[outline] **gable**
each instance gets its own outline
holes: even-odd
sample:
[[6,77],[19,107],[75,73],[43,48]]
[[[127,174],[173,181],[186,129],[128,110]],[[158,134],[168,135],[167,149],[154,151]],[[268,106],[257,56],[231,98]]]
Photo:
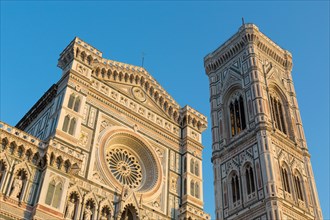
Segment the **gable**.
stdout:
[[101,68],[104,64],[100,63],[97,67],[94,68],[92,75],[98,79],[100,84],[104,85],[93,85],[94,84],[99,82],[91,82],[93,87],[98,87],[101,91],[104,90],[104,93],[109,93],[109,89],[104,87],[109,87],[133,100],[149,109],[155,113],[165,118],[173,120],[178,122],[180,111],[180,107],[176,102],[157,82],[149,73],[142,68],[138,71],[136,70],[132,71],[126,68],[122,69],[118,69],[118,67],[113,66],[109,69]]
[[120,93],[128,97],[132,100],[133,100],[139,104],[144,106],[144,107],[165,118],[170,119],[168,112],[161,108],[159,104],[155,101],[153,97],[150,96],[150,94],[146,93],[143,88],[139,85],[136,85],[136,86],[123,83],[113,82],[107,82],[106,84]]

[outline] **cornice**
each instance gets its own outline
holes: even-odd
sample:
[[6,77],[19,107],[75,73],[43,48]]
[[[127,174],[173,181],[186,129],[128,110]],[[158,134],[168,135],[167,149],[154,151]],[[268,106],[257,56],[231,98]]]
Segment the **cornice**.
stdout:
[[237,33],[232,36],[232,37],[219,47],[213,52],[205,56],[204,61],[204,65],[207,76],[220,68],[226,64],[230,60],[234,57],[238,55],[248,44],[253,45],[273,59],[280,65],[286,69],[291,70],[292,66],[292,57],[290,52],[281,48],[269,38],[261,32],[259,30],[257,26],[253,24],[243,24],[239,29]]

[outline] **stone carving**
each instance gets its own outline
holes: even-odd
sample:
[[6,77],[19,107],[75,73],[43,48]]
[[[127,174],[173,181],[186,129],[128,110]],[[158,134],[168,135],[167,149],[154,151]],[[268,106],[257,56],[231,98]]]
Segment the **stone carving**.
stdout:
[[109,90],[106,86],[102,85],[101,88],[101,90],[100,90],[102,93],[107,95]]
[[118,94],[116,92],[112,91],[111,92],[111,97],[116,100],[117,100]]
[[84,220],[91,220],[92,215],[93,213],[89,205],[87,205],[84,211]]
[[146,96],[143,90],[137,87],[133,87],[132,89],[132,93],[135,99],[136,98],[138,101],[143,102],[146,100]]
[[140,107],[138,111],[140,113],[138,114],[144,115],[145,111],[144,109]]
[[86,145],[88,141],[88,134],[87,133],[82,131],[80,135],[79,142],[80,145],[82,146],[86,146]]
[[161,119],[157,117],[156,121],[158,125],[162,125],[162,119]]
[[136,104],[132,102],[130,102],[130,108],[134,110],[136,109]]
[[87,74],[87,70],[84,66],[77,64],[76,69],[79,73],[81,73],[86,76]]
[[15,199],[19,198],[20,194],[23,184],[22,176],[18,176],[18,177],[14,179],[12,187],[12,190],[10,196],[11,197]]
[[73,219],[74,215],[74,211],[75,207],[74,199],[72,197],[71,202],[69,199],[67,206],[67,211],[65,217],[65,219]]
[[141,168],[139,162],[135,157],[134,155],[127,151],[119,148],[115,148],[108,152],[107,151],[106,158],[110,169],[115,178],[124,185],[128,185],[132,188],[135,188],[140,185],[140,184],[142,180],[142,173]]
[[193,139],[197,140],[198,142],[198,138],[199,138],[197,133],[193,131],[191,133]]
[[150,120],[154,120],[154,115],[150,112],[149,111],[147,118]]
[[123,97],[120,98],[120,103],[124,105],[127,105],[127,100],[128,102],[127,98]]

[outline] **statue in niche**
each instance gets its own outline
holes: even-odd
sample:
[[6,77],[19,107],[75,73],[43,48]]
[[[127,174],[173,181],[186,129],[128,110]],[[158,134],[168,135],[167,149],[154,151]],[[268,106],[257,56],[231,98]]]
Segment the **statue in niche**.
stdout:
[[66,211],[65,219],[73,219],[74,215],[75,206],[75,202],[73,198],[72,197],[71,202],[69,199],[67,206],[67,213]]
[[84,220],[91,220],[92,215],[92,211],[90,207],[90,205],[87,205],[84,212]]
[[106,220],[110,219],[109,216],[110,218],[109,213],[105,212],[102,212],[100,218],[100,220]]
[[16,199],[20,196],[23,184],[22,176],[21,175],[16,178],[15,178],[13,182],[12,189],[10,196],[11,197]]

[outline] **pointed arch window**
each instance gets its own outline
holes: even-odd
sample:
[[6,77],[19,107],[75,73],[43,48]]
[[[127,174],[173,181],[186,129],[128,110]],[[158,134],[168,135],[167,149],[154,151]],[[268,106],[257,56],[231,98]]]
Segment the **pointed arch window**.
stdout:
[[289,180],[288,173],[286,168],[282,167],[281,170],[282,177],[282,181],[283,187],[286,192],[291,193],[289,182]]
[[50,182],[48,187],[48,191],[47,191],[45,203],[48,205],[51,205],[53,196],[54,194],[55,189],[56,185],[55,181],[54,180]]
[[72,135],[74,135],[76,123],[76,119],[74,118],[72,118],[70,122],[70,125],[68,133]]
[[199,176],[199,164],[197,160],[195,162],[195,175],[198,176]]
[[190,172],[193,173],[194,173],[194,160],[192,159],[190,159]]
[[195,196],[195,184],[193,180],[191,180],[190,185],[190,194],[193,196]]
[[232,175],[231,181],[232,197],[232,199],[234,203],[240,200],[240,194],[239,183],[239,179],[236,173]]
[[240,96],[232,101],[229,105],[230,121],[231,131],[231,135],[232,137],[236,135],[246,128],[246,123],[243,97],[240,94]]
[[80,112],[79,111],[81,100],[79,96],[74,94],[75,93],[72,93],[69,98],[68,105],[66,106],[70,109],[72,109],[76,112]]
[[70,120],[70,116],[68,115],[66,116],[65,116],[63,125],[62,129],[65,133],[66,132],[68,131],[68,128]]
[[53,179],[49,184],[45,202],[48,205],[52,206],[56,208],[59,208],[60,203],[62,194],[63,187],[61,182],[57,182]]
[[275,96],[270,96],[270,98],[272,114],[273,119],[275,128],[279,130],[285,134],[287,134],[287,131],[286,127],[285,118],[283,110],[283,106],[280,99],[273,97]]
[[62,130],[65,132],[69,133],[70,135],[74,135],[76,126],[76,120],[73,116],[72,118],[68,115],[66,115],[64,119]]
[[77,112],[79,111],[80,103],[80,99],[81,98],[77,97],[76,98],[73,110]]
[[195,186],[195,196],[196,198],[200,198],[200,194],[199,185],[196,181]]
[[296,175],[295,177],[294,175],[295,190],[297,196],[299,200],[304,201],[302,191],[302,184],[298,175]]
[[68,107],[68,108],[72,109],[73,107],[74,102],[75,98],[75,95],[73,94],[71,94],[69,98]]
[[247,194],[250,195],[251,193],[255,192],[255,190],[254,175],[252,167],[249,165],[248,165],[245,170],[245,174],[246,184]]

